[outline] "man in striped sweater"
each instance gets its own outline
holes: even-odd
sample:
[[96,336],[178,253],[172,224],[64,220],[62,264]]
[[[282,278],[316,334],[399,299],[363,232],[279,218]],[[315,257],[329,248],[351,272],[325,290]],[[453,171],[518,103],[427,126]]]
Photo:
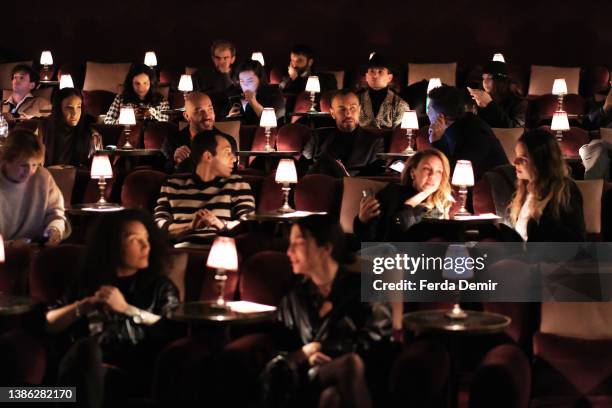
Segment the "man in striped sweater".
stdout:
[[195,173],[171,176],[162,186],[155,210],[155,221],[160,228],[166,229],[178,248],[208,248],[218,233],[227,233],[236,227],[240,222],[241,217],[255,211],[255,203],[249,184],[243,181],[239,175],[231,175],[236,158],[227,137],[215,131],[202,131],[193,138],[191,150],[191,156],[196,165]]

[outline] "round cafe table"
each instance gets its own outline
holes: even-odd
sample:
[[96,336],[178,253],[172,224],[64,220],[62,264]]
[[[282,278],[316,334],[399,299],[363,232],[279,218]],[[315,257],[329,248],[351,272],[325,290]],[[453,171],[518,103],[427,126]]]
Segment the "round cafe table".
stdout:
[[23,314],[27,313],[35,309],[39,304],[38,302],[33,299],[29,297],[23,296],[19,296],[4,294],[0,293],[0,316],[11,316]]

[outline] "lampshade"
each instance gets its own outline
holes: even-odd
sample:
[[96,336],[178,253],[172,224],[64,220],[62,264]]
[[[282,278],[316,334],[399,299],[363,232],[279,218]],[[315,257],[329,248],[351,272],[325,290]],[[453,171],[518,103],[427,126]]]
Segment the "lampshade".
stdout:
[[499,53],[495,53],[492,60],[494,61],[503,62],[505,63],[505,59],[503,55],[504,54]]
[[402,118],[401,127],[403,129],[412,129],[414,130],[419,129],[418,119],[417,116],[416,111],[412,110],[409,110],[405,111]]
[[565,131],[570,130],[570,127],[568,119],[567,112],[563,111],[556,111],[553,116],[551,126],[551,130],[556,131]]
[[214,241],[208,257],[206,265],[211,268],[221,269],[233,271],[238,271],[238,259],[236,247],[234,239],[229,237],[219,236]]
[[251,60],[254,60],[260,62],[261,66],[265,66],[265,64],[264,57],[262,52],[253,52],[251,56]]
[[192,92],[193,90],[193,84],[191,75],[183,74],[180,79],[178,87],[179,92]]
[[558,78],[560,79],[555,79],[554,82],[552,90],[552,94],[557,95],[563,95],[567,94],[568,91],[566,82],[564,78]]
[[452,185],[459,186],[464,186],[468,187],[474,185],[474,175],[471,161],[467,160],[458,160],[456,163],[452,178]]
[[144,64],[150,67],[154,67],[157,66],[157,59],[156,55],[154,51],[147,51],[144,58]]
[[320,86],[319,77],[317,76],[309,76],[306,84],[305,91],[308,92],[320,93]]
[[276,172],[275,181],[278,183],[297,183],[297,174],[295,164],[293,159],[287,159],[281,159],[278,165]]
[[4,244],[3,239],[1,234],[0,236],[0,263],[4,263],[5,261],[5,257]]
[[440,78],[431,78],[429,81],[427,89],[427,93],[428,93],[433,89],[439,87],[443,86],[442,85]]
[[53,65],[53,60],[51,52],[47,50],[46,50],[41,53],[40,62],[41,65],[50,66],[48,65]]
[[65,74],[60,76],[60,78],[59,89],[68,88],[74,88],[74,84],[71,75],[67,74]]
[[277,127],[277,123],[276,116],[274,108],[264,108],[264,109],[260,118],[260,126],[263,127],[268,128],[272,128]]
[[112,167],[108,155],[95,155],[92,162],[91,169],[91,179],[98,179],[102,177],[105,178],[112,178],[113,174]]
[[125,107],[121,107],[118,122],[121,125],[135,125],[136,123],[135,114],[133,108],[130,106],[123,106]]
[[371,60],[376,53],[376,51],[375,53],[374,51],[370,53],[369,56],[369,60]]

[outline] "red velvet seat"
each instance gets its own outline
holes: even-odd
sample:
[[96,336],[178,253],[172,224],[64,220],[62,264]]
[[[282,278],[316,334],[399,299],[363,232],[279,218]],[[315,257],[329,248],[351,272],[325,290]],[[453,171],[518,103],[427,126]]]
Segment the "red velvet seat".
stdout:
[[77,275],[80,262],[85,250],[85,246],[70,244],[63,244],[56,247],[46,248],[38,252],[33,260],[31,270],[29,274],[29,291],[31,296],[45,304],[49,305],[56,301],[64,292],[68,285]]
[[[406,149],[408,145],[408,140],[406,130],[398,127],[392,131],[388,152],[393,153],[399,153]],[[428,132],[428,126],[427,126],[412,132],[412,147],[416,150],[423,150],[430,147]]]
[[311,136],[311,130],[306,126],[299,124],[288,124],[281,127],[278,131],[276,142],[278,151],[296,151],[301,152],[304,146]]
[[341,205],[342,193],[342,180],[338,179],[322,174],[311,174],[300,179],[295,188],[294,199],[297,210],[311,211],[316,212],[324,211],[335,216],[339,216],[339,210]]
[[0,382],[5,386],[13,385],[22,386],[32,386],[42,384],[46,368],[46,353],[44,345],[36,338],[21,330],[11,330],[0,335],[0,369]]
[[[273,211],[279,208],[283,205],[283,195],[281,185],[275,182],[275,175],[273,174],[264,178],[261,185],[261,190],[259,196],[259,201],[256,203],[258,212],[268,212]],[[291,203],[291,196],[290,198],[290,205]]]
[[[558,98],[556,95],[548,94],[528,99],[527,121],[526,126],[529,127],[536,127],[545,124],[549,124],[555,111],[558,111]],[[580,115],[585,114],[586,104],[583,98],[580,95],[570,94],[565,96],[563,102],[563,109],[570,115]],[[578,123],[570,117],[571,124]]]
[[90,91],[82,91],[83,95],[83,107],[85,112],[95,117],[96,118],[100,115],[104,115],[106,114],[116,95],[112,92],[103,90],[92,90]]
[[121,202],[123,206],[130,208],[135,208],[144,209],[152,212],[155,206],[162,185],[168,176],[165,173],[153,170],[136,170],[127,175],[123,183],[121,191]]
[[[565,156],[572,157],[577,157],[579,154],[579,149],[584,145],[589,143],[589,135],[587,131],[581,128],[571,126],[569,131],[564,131],[562,134],[562,138],[560,143],[560,147],[562,152]],[[554,134],[557,132],[551,131],[550,126],[542,126],[543,129]]]
[[178,131],[178,126],[171,122],[152,122],[147,124],[144,133],[144,149],[160,149],[163,143],[166,138],[174,136]]
[[241,269],[240,292],[240,299],[249,301],[276,306],[287,292],[290,287],[292,279],[292,271],[289,259],[284,253],[275,251],[263,251],[253,255],[243,264]]
[[119,142],[121,135],[124,131],[124,127],[119,125],[94,124],[93,127],[96,130],[101,134],[103,143],[104,146],[113,145],[117,146]]

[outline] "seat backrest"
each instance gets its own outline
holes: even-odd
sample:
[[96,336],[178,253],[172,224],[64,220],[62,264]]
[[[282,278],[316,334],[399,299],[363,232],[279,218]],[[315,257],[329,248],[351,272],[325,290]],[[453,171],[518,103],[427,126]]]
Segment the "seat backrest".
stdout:
[[386,186],[387,183],[361,178],[345,177],[343,180],[342,198],[340,214],[340,223],[345,233],[353,233],[353,222],[355,217],[358,213],[363,190],[369,189],[376,193]]
[[231,121],[215,122],[214,126],[219,130],[233,137],[235,140],[239,150],[241,149],[240,143],[240,132],[241,122],[237,120],[235,121]]
[[601,139],[608,142],[608,143],[612,143],[612,128],[600,128],[600,135]]
[[457,63],[428,64],[408,63],[408,76],[407,80],[409,86],[422,80],[428,80],[432,78],[439,78],[443,84],[454,86],[456,85],[456,80]]
[[62,295],[69,285],[77,276],[81,262],[82,257],[85,252],[85,246],[70,244],[63,244],[59,246],[47,248],[40,250],[33,259],[32,266],[29,275],[29,290],[32,297],[48,305],[53,303]]
[[296,151],[301,152],[304,146],[311,136],[311,129],[301,124],[288,124],[283,126],[278,130],[278,134],[276,142],[278,151]]
[[[560,146],[562,153],[566,156],[571,157],[575,157],[579,156],[579,149],[584,145],[589,143],[589,135],[587,131],[581,128],[571,126],[569,131],[562,132],[562,138],[560,142]],[[556,134],[550,128],[550,126],[542,126],[542,130],[543,129],[553,134]]]
[[583,203],[583,209],[586,232],[589,234],[601,234],[602,195],[603,193],[603,179],[599,179],[597,180],[577,180],[576,183],[582,195]]
[[85,112],[97,118],[101,115],[105,115],[106,114],[116,95],[116,93],[104,90],[93,90],[91,91],[83,91],[83,105]]
[[283,194],[281,185],[275,182],[275,174],[271,174],[263,179],[259,195],[259,199],[257,203],[257,211],[262,213],[274,211],[283,205]]
[[241,272],[241,276],[239,288],[240,292],[240,299],[274,306],[278,305],[283,297],[289,289],[292,281],[292,270],[289,259],[285,253],[274,251],[262,251],[253,255],[242,265]]
[[33,61],[21,61],[19,62],[9,62],[0,64],[0,89],[12,89],[12,81],[11,72],[14,67],[21,64],[32,66]]
[[72,197],[72,193],[74,188],[76,176],[76,167],[68,165],[55,165],[47,167],[47,168],[53,177],[64,198],[64,203],[71,204]]
[[87,61],[86,66],[85,78],[83,88],[84,91],[99,90],[104,90],[120,94],[122,85],[126,77],[131,65],[130,63],[100,63]]
[[564,67],[546,66],[532,65],[529,83],[528,95],[542,95],[552,93],[553,84],[555,79],[564,78],[567,85],[568,94],[578,94],[579,90],[580,72],[580,67]]
[[341,70],[339,71],[319,71],[322,73],[328,73],[334,75],[336,79],[337,87],[339,89],[343,89],[344,87],[345,70]]
[[300,179],[295,188],[294,199],[297,210],[317,212],[325,211],[329,214],[337,216],[340,207],[342,187],[342,182],[335,178],[322,174],[309,174]]
[[492,128],[492,130],[495,135],[500,142],[508,159],[509,162],[512,163],[516,157],[514,149],[516,144],[518,140],[524,132],[524,128]]
[[27,286],[28,275],[32,258],[35,252],[34,248],[30,246],[16,246],[14,245],[5,247],[5,262],[0,263],[0,293],[15,295],[25,295]]
[[169,137],[173,137],[178,131],[178,127],[175,123],[171,122],[159,121],[153,121],[146,124],[144,135],[144,148],[149,149],[160,149],[165,140]]
[[130,208],[135,208],[144,209],[152,212],[160,193],[161,186],[168,176],[164,173],[155,170],[143,169],[141,170],[136,170],[128,174],[123,183],[121,190],[121,201],[123,206]]

